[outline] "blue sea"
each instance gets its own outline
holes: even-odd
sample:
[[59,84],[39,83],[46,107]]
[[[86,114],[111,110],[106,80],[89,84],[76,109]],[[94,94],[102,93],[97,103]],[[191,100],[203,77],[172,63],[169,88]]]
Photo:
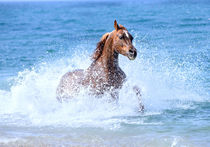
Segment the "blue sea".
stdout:
[[[26,1],[22,2],[14,1],[0,1],[0,146],[101,146],[152,147],[210,147],[210,66],[210,0],[160,0],[120,1],[116,0],[102,1],[85,1],[65,1],[61,2],[51,1]],[[127,76],[127,81],[121,90],[118,103],[112,103],[106,95],[100,99],[92,97],[83,92],[76,98],[66,103],[58,103],[55,92],[60,79],[66,72],[78,69],[86,69],[92,62],[90,58],[98,42],[103,34],[113,31],[114,19],[127,28],[134,38],[133,44],[138,50],[138,56],[133,62],[120,54],[119,61],[120,66]],[[138,112],[138,101],[131,89],[133,84],[138,85],[142,92],[142,100],[145,107],[145,113]]]

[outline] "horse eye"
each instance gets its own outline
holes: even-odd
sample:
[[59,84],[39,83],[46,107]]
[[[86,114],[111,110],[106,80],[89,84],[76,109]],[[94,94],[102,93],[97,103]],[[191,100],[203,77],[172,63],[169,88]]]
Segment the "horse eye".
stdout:
[[123,39],[123,35],[122,35],[118,37],[120,38],[118,39]]

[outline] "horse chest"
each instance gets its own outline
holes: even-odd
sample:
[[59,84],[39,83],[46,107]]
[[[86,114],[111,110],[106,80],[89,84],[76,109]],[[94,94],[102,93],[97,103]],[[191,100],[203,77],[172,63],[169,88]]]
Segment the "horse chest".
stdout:
[[105,74],[100,74],[96,77],[93,79],[95,84],[95,87],[103,91],[108,91],[112,89],[117,89],[121,88],[123,83],[125,79],[125,75],[124,72],[120,71],[111,71],[113,72],[109,72]]
[[123,83],[125,79],[125,74],[122,72],[121,72],[117,71],[119,72],[110,73],[110,76],[108,78],[108,82],[110,86],[119,89],[117,88],[121,88]]

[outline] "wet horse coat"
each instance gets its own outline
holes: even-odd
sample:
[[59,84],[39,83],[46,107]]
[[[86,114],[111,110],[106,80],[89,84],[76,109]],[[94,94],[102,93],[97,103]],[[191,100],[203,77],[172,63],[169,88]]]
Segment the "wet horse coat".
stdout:
[[[105,93],[109,93],[113,99],[117,99],[119,90],[122,86],[126,79],[126,75],[119,66],[118,59],[119,54],[126,56],[131,60],[133,60],[136,58],[137,54],[136,48],[133,46],[132,42],[133,38],[124,26],[117,24],[115,19],[114,26],[115,30],[109,33],[104,34],[101,39],[98,43],[95,51],[92,57],[93,61],[89,68],[85,70],[74,70],[76,71],[66,73],[61,79],[60,83],[57,89],[57,99],[60,101],[75,97],[79,92],[81,87],[89,87],[89,93],[97,96],[102,95]],[[133,88],[139,99],[140,97],[140,90],[136,87]],[[142,104],[140,109],[143,110]]]

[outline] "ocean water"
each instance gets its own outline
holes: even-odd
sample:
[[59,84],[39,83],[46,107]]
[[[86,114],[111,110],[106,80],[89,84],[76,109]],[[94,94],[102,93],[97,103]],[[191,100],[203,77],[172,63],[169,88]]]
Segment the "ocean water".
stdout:
[[[189,0],[185,1],[177,0],[154,0],[148,1],[143,0],[139,1],[101,1],[41,2],[0,2],[0,146],[125,146],[158,147],[210,147],[210,81],[209,77],[210,35],[210,2],[206,0]],[[127,28],[134,38],[134,44],[138,51],[137,59],[132,61],[121,55],[118,63],[127,75],[127,81],[121,90],[118,104],[110,103],[108,95],[98,99],[89,96],[83,91],[78,97],[67,103],[60,103],[56,100],[55,91],[61,77],[65,72],[77,69],[86,69],[91,63],[90,56],[94,50],[97,43],[102,35],[113,30],[113,24],[115,19]],[[138,112],[138,102],[131,90],[134,84],[139,86],[142,91],[142,100],[145,106],[145,113]]]

